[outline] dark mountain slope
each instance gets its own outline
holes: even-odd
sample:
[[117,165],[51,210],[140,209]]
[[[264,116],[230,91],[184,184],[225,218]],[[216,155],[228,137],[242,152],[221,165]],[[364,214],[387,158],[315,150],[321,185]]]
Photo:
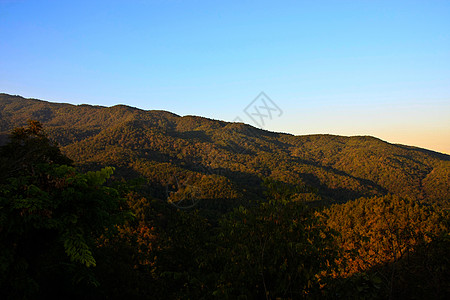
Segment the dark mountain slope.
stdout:
[[[166,185],[180,191],[186,186],[195,186],[197,199],[249,199],[260,196],[259,184],[263,176],[296,185],[308,186],[318,190],[321,196],[330,199],[344,201],[362,196],[380,195],[391,193],[418,200],[446,203],[450,197],[450,156],[418,148],[390,144],[372,137],[347,137],[328,135],[316,135],[300,136],[264,131],[242,123],[231,123],[192,116],[181,117],[165,111],[146,111],[122,105],[107,107],[80,105],[60,104],[0,94],[0,133],[4,135],[13,128],[24,124],[28,118],[43,122],[49,136],[61,144],[65,153],[80,165],[107,164],[118,166],[122,174],[140,174],[148,178],[163,197]],[[317,199],[309,188],[304,192],[311,194],[311,200]]]

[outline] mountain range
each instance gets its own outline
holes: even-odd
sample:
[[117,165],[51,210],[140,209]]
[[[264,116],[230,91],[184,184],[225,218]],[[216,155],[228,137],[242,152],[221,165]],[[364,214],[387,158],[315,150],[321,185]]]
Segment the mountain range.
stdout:
[[448,205],[450,198],[450,156],[421,148],[389,143],[370,136],[354,136],[350,137],[322,134],[296,136],[284,133],[277,133],[259,129],[243,123],[234,123],[194,116],[180,116],[166,111],[146,110],[120,105],[109,107],[55,103],[5,94],[0,94],[0,142],[5,143],[8,134],[13,128],[25,125],[28,119],[40,121],[49,137],[60,145],[63,152],[81,168],[90,169],[105,165],[116,166],[116,175],[128,178],[143,177],[147,179],[149,189],[155,197],[176,203],[184,201],[187,206],[199,202],[207,206],[226,207],[238,202],[262,198],[261,182],[266,178],[297,188],[303,199],[313,201],[344,202],[362,197],[380,196],[390,194],[419,201]]

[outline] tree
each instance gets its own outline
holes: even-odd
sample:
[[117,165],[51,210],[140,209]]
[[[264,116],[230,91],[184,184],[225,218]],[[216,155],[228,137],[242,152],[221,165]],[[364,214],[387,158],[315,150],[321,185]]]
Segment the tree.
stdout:
[[219,238],[218,257],[222,257],[223,270],[220,277],[215,294],[222,297],[231,298],[246,297],[250,299],[265,299],[286,298],[295,299],[320,295],[326,274],[333,268],[336,252],[334,241],[334,232],[328,229],[313,211],[304,206],[301,201],[293,202],[287,192],[281,191],[279,185],[276,190],[268,193],[273,198],[256,206],[247,208],[241,207],[220,222],[222,228]]
[[98,284],[89,269],[96,265],[94,254],[98,237],[123,219],[121,208],[122,200],[116,190],[106,186],[105,182],[112,175],[114,168],[108,167],[96,172],[78,173],[74,167],[61,164],[70,162],[42,132],[41,124],[31,120],[26,128],[16,128],[11,135],[10,142],[0,149],[3,170],[5,175],[0,182],[0,292],[5,298],[16,298],[60,296],[74,296],[85,288]]
[[446,294],[450,289],[448,285],[439,285],[440,275],[448,274],[448,259],[442,256],[443,250],[449,243],[448,232],[448,213],[437,206],[428,205],[414,201],[402,199],[397,196],[388,195],[382,197],[362,198],[339,205],[334,205],[325,209],[324,213],[329,216],[327,223],[330,227],[340,233],[338,241],[342,251],[342,255],[339,260],[339,271],[335,276],[346,279],[337,282],[341,284],[340,293],[345,298],[354,297],[358,299],[373,295],[383,298],[403,298],[407,299],[420,295],[436,298],[447,298]]
[[9,142],[0,149],[1,170],[0,177],[0,182],[8,177],[12,177],[21,174],[29,174],[33,175],[35,167],[39,164],[45,163],[50,164],[71,165],[72,161],[62,154],[56,143],[51,142],[43,130],[42,124],[33,120],[29,120],[27,126],[15,128],[11,133],[9,137]]

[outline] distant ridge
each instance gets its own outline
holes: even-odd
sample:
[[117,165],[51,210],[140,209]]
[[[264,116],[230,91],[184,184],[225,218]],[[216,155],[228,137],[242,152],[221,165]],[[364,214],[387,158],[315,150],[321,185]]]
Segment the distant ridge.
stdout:
[[261,197],[257,188],[264,177],[292,184],[313,187],[320,198],[332,201],[345,201],[364,196],[392,194],[421,201],[447,203],[450,196],[450,155],[415,147],[388,143],[372,136],[357,136],[349,137],[321,134],[299,136],[262,130],[243,123],[233,123],[194,116],[180,116],[167,111],[145,110],[120,104],[110,107],[54,103],[0,93],[0,135],[3,141],[12,128],[25,125],[27,119],[34,119],[42,122],[49,136],[60,144],[63,151],[79,165],[86,167],[102,164],[115,165],[123,176],[145,176],[164,197],[164,187],[172,181],[175,174],[180,180],[200,188],[204,199],[222,201],[257,198]]

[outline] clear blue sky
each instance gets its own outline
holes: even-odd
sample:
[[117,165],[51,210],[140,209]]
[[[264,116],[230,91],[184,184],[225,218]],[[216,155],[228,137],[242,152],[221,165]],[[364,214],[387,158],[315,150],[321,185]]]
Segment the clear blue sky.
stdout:
[[283,115],[267,122],[265,129],[301,134],[328,133],[347,135],[373,135],[389,141],[419,146],[450,153],[450,1],[168,1],[64,1],[0,0],[0,91],[57,102],[84,103],[110,106],[121,103],[145,109],[165,109],[181,115],[192,114],[231,121],[237,116],[251,124],[242,111],[262,90],[283,110]]

